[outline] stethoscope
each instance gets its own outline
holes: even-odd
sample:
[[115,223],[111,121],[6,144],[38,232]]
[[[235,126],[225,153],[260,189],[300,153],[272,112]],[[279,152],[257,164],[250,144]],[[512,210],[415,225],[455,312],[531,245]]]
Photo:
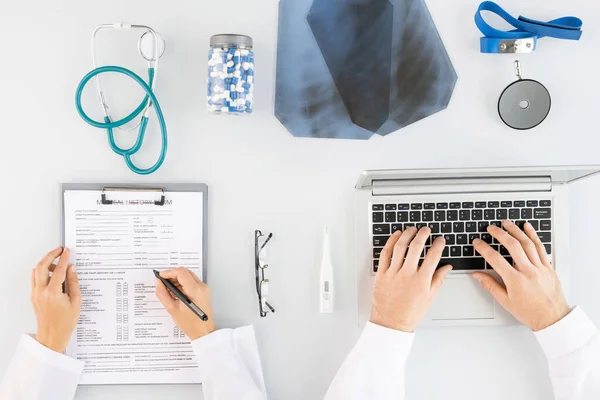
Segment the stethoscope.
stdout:
[[[76,107],[79,114],[85,122],[97,128],[106,129],[111,149],[117,154],[121,155],[130,169],[137,174],[146,175],[155,172],[164,162],[167,150],[167,129],[162,111],[154,92],[156,82],[159,58],[164,54],[165,46],[162,37],[150,27],[143,25],[134,25],[125,23],[99,25],[93,32],[92,39],[92,48],[93,70],[86,74],[77,88],[76,95]],[[118,29],[141,29],[145,31],[138,41],[138,51],[148,63],[148,82],[132,71],[121,66],[106,66],[98,67],[97,62],[96,39],[97,34],[100,30],[109,28]],[[99,75],[109,72],[120,73],[128,76],[138,83],[147,94],[137,108],[127,116],[114,122],[107,104]],[[159,122],[162,138],[162,148],[159,158],[152,167],[145,169],[140,168],[133,163],[132,156],[139,151],[143,143],[151,107],[154,107]],[[86,85],[93,78],[95,78],[98,93],[104,116],[104,121],[97,121],[92,119],[84,112],[81,102],[82,93]],[[124,130],[123,126],[142,114],[139,124],[130,130],[138,128],[138,134],[135,144],[127,149],[119,147],[114,140],[114,129]]]

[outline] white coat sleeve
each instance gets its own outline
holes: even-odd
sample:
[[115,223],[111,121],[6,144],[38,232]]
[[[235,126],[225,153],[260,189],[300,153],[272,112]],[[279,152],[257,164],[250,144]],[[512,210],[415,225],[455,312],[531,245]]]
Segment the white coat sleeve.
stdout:
[[236,329],[223,329],[191,342],[198,362],[201,378],[204,400],[266,400],[266,392],[261,364],[253,327],[249,326]]
[[585,400],[600,399],[600,333],[591,321],[580,308],[576,307],[565,318],[553,325],[541,331],[534,333],[548,360],[551,381],[556,400]]
[[73,400],[83,367],[83,362],[53,351],[47,348],[28,335],[23,335],[17,347],[16,352],[0,385],[0,399],[5,400]]
[[358,341],[353,349],[349,354],[335,377],[326,395],[324,400],[362,400],[367,399],[388,400],[402,400],[406,397],[404,385],[406,360],[413,342],[414,334],[402,332],[383,327],[369,322],[365,327]]

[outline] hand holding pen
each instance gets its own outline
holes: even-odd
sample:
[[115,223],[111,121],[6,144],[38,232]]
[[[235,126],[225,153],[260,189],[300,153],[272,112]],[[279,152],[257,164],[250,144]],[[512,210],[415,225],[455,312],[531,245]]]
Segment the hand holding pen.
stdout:
[[[195,340],[199,338],[207,335],[216,330],[212,313],[212,309],[210,301],[210,288],[204,283],[192,271],[181,267],[176,269],[161,271],[159,276],[168,281],[177,289],[190,300],[192,304],[187,303],[185,300],[180,300],[174,292],[168,289],[160,279],[156,278],[156,294],[158,298],[180,329],[184,331],[191,340]],[[201,318],[202,314],[206,315],[207,321]],[[196,311],[193,311],[195,305]]]

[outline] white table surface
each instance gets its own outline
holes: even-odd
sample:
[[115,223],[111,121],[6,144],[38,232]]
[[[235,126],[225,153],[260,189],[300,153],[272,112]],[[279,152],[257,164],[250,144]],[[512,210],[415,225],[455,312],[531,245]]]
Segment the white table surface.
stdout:
[[[448,109],[391,135],[364,141],[296,139],[272,116],[277,25],[277,1],[114,0],[96,1],[3,0],[0,5],[0,29],[3,51],[0,57],[0,112],[2,119],[0,154],[0,247],[3,257],[0,285],[0,375],[5,370],[21,332],[35,331],[35,320],[29,304],[29,271],[44,253],[60,244],[60,182],[205,182],[210,188],[208,268],[217,322],[220,327],[255,324],[270,399],[320,399],[357,335],[353,225],[353,185],[363,169],[384,168],[464,167],[600,163],[598,126],[600,77],[600,5],[590,1],[504,0],[501,4],[511,12],[547,20],[569,13],[585,19],[583,40],[579,43],[544,39],[535,54],[522,57],[525,75],[545,83],[553,97],[553,110],[545,122],[530,133],[507,129],[495,113],[498,94],[513,78],[512,56],[478,54],[478,32],[472,22],[477,0],[429,0],[428,4],[460,79]],[[89,38],[95,25],[123,20],[152,26],[164,35],[168,47],[160,65],[157,93],[167,119],[170,141],[167,161],[159,171],[150,177],[135,177],[109,149],[104,133],[86,125],[74,110],[74,90],[81,77],[90,69]],[[550,399],[551,389],[544,358],[532,335],[521,327],[500,328],[452,328],[419,331],[407,366],[407,399]],[[249,34],[254,38],[257,62],[255,115],[249,118],[223,118],[205,113],[206,57],[209,35],[227,31]],[[600,324],[600,264],[593,253],[599,216],[594,210],[600,190],[599,178],[582,183],[574,192],[572,220],[572,298]],[[253,275],[253,229],[275,232],[271,248],[271,298],[279,312],[262,320],[258,316]],[[202,398],[200,386],[80,387],[76,399],[159,399],[175,395],[181,400]],[[338,311],[331,315],[318,314],[318,278],[322,227],[327,224],[331,228]],[[106,90],[115,110],[125,111],[142,96],[134,84],[113,77]],[[118,49],[102,41],[102,61],[145,70],[133,43]],[[155,126],[150,141],[139,162],[152,162],[158,143]],[[101,116],[92,89],[84,99],[93,116]]]

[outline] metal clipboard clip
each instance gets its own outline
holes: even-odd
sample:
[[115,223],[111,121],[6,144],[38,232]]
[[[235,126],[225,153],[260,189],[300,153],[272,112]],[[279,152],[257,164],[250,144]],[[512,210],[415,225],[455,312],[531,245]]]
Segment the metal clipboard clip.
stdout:
[[155,200],[153,205],[160,206],[165,206],[165,192],[163,188],[149,188],[127,187],[106,187],[102,189],[101,197],[101,201],[103,205],[111,205],[115,202],[106,198],[106,192],[123,191],[149,192],[158,192],[162,194],[160,200]]

